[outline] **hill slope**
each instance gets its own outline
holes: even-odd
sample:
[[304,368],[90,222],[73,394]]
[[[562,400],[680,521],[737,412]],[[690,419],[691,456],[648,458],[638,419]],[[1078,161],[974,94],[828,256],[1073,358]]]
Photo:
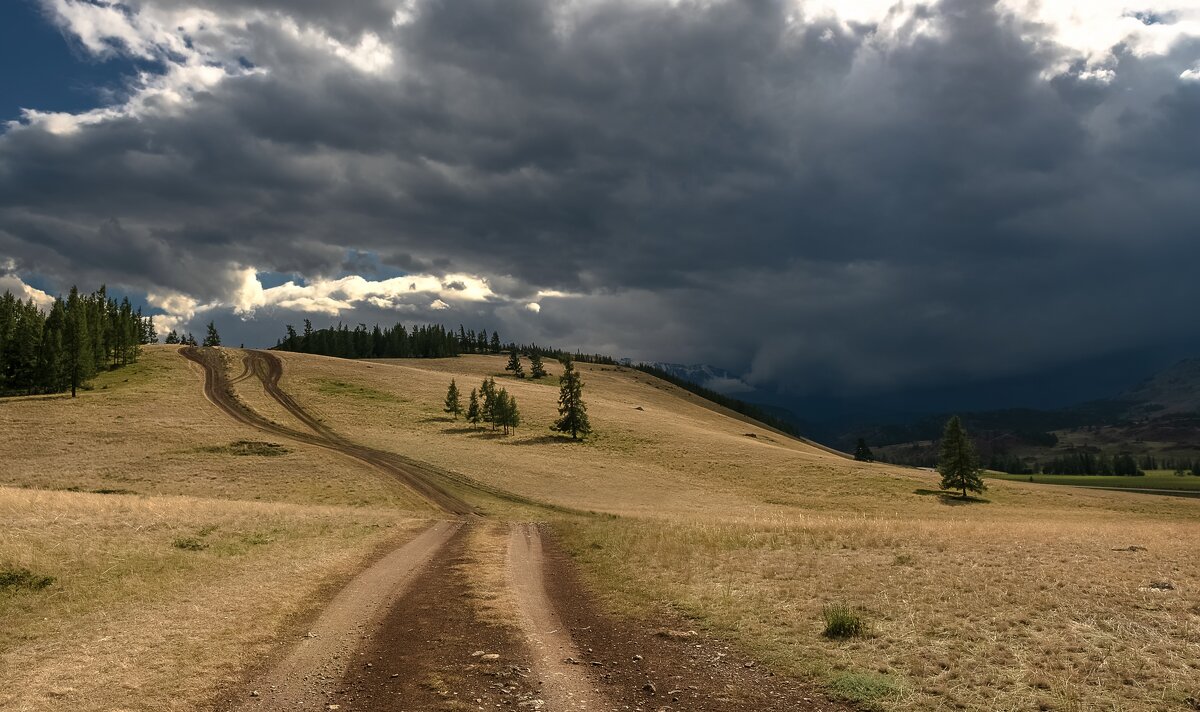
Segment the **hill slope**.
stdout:
[[[491,520],[544,521],[579,565],[582,577],[611,614],[626,616],[643,632],[685,615],[689,626],[726,637],[737,660],[820,681],[833,692],[893,710],[1071,708],[1148,709],[1195,694],[1195,601],[1200,558],[1192,544],[1200,502],[996,482],[981,503],[939,496],[933,474],[850,461],[737,418],[659,379],[622,367],[580,364],[595,436],[577,444],[550,433],[558,393],[554,377],[536,383],[506,376],[502,357],[366,362],[281,353],[281,388],[332,437],[425,463]],[[64,595],[0,592],[6,635],[0,634],[0,691],[0,706],[27,709],[196,708],[289,631],[287,615],[304,615],[384,544],[411,537],[416,517],[439,516],[397,481],[348,458],[296,441],[253,446],[263,435],[226,417],[202,397],[202,371],[170,349],[154,348],[130,380],[102,381],[81,399],[21,399],[3,402],[0,424],[15,436],[0,443],[0,511],[19,524],[0,539],[0,566],[19,566],[57,577]],[[525,424],[513,437],[477,429],[442,413],[441,402],[451,377],[465,393],[489,375],[518,399]],[[239,350],[223,349],[238,401],[287,430],[303,426],[253,378],[238,376]],[[840,603],[866,620],[872,635],[843,644],[822,638],[822,609]],[[464,563],[483,557],[499,567],[470,579],[470,600],[502,602],[503,551],[464,549]],[[68,487],[138,494],[90,494],[57,491]],[[493,542],[486,528],[477,528],[469,541]],[[178,674],[185,659],[196,674]]]

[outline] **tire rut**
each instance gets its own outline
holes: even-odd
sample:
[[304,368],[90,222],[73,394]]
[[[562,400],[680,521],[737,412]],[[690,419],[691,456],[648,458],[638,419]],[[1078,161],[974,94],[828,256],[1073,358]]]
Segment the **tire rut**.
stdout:
[[512,524],[510,533],[508,559],[508,585],[514,591],[523,629],[534,656],[535,668],[544,679],[543,695],[548,710],[568,712],[607,710],[614,708],[598,690],[595,683],[580,664],[582,655],[556,611],[546,590],[546,578],[541,539],[537,524]]
[[248,367],[261,381],[268,394],[290,413],[314,431],[310,433],[275,423],[242,404],[233,394],[232,385],[216,352],[189,346],[180,349],[180,354],[201,366],[205,375],[204,392],[209,401],[237,421],[271,434],[335,451],[357,459],[395,477],[436,507],[448,513],[459,515],[475,514],[474,509],[460,498],[445,490],[418,468],[393,454],[353,443],[334,433],[301,407],[294,399],[279,388],[278,382],[282,372],[282,362],[273,355],[252,351],[246,357]]
[[356,577],[334,597],[311,626],[306,636],[264,674],[244,684],[236,696],[241,702],[217,707],[236,712],[322,708],[333,695],[361,641],[374,631],[410,586],[444,549],[462,525],[461,521],[435,523],[409,542],[385,556]]

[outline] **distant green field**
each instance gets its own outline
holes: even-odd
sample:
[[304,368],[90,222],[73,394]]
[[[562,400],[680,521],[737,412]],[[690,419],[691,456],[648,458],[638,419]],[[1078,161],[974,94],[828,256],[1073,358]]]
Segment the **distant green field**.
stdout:
[[1149,471],[1145,476],[1137,477],[1113,476],[1036,475],[1014,475],[1000,474],[987,476],[996,479],[1062,485],[1133,489],[1172,490],[1200,493],[1200,477],[1192,476],[1176,476],[1172,471]]

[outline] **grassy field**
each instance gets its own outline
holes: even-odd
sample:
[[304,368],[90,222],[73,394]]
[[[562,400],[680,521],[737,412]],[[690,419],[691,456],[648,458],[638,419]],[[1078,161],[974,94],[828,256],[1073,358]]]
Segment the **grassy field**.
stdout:
[[[288,354],[284,385],[336,429],[532,499],[617,516],[570,516],[483,502],[494,514],[549,519],[607,605],[617,612],[653,619],[665,606],[738,642],[780,671],[823,679],[834,692],[882,709],[1077,710],[1175,709],[1200,693],[1200,556],[1193,544],[1200,531],[1200,501],[992,480],[982,502],[964,503],[936,492],[937,474],[848,461],[723,415],[678,389],[631,370],[583,364],[585,394],[597,436],[579,445],[549,435],[557,389],[503,376],[503,357],[367,363]],[[525,424],[512,438],[472,429],[441,412],[441,401],[452,376],[465,392],[491,374],[519,400]],[[843,603],[866,623],[867,635],[840,642],[823,637],[822,608]],[[332,378],[371,397],[337,398],[325,386]]]
[[[1200,500],[991,480],[982,501],[965,503],[936,491],[937,474],[848,461],[722,413],[686,392],[630,369],[581,364],[595,437],[578,444],[549,433],[558,393],[553,380],[535,383],[506,376],[503,357],[474,356],[433,361],[350,362],[301,354],[281,354],[286,367],[282,386],[330,427],[354,440],[424,460],[455,474],[559,509],[470,494],[494,518],[549,519],[607,608],[653,622],[665,610],[722,634],[778,671],[822,680],[836,693],[884,710],[1174,710],[1200,694]],[[29,398],[0,403],[0,425],[13,435],[0,444],[0,515],[19,524],[0,530],[0,566],[55,578],[47,589],[0,590],[0,616],[13,621],[0,639],[0,707],[19,709],[118,709],[134,700],[148,708],[189,709],[285,629],[287,616],[312,608],[322,586],[343,579],[385,542],[405,537],[426,512],[402,487],[351,461],[296,443],[272,443],[218,415],[200,394],[200,373],[168,349],[152,349],[137,370],[108,374],[79,399]],[[451,377],[465,394],[489,374],[518,399],[524,423],[508,438],[448,417],[440,407]],[[498,577],[504,530],[500,524],[478,528],[471,548],[479,576],[473,592],[499,620],[512,614]],[[864,623],[865,634],[840,641],[824,637],[823,609],[840,604]],[[240,399],[293,426],[250,379],[236,386]],[[101,666],[108,671],[103,694],[87,683]],[[231,371],[239,372],[240,353],[229,349]]]
[[260,434],[226,419],[202,397],[200,374],[170,348],[150,348],[138,365],[101,375],[79,398],[49,397],[9,398],[0,405],[0,599],[0,710],[200,709],[322,600],[324,592],[350,577],[380,548],[405,539],[422,526],[429,511],[403,487],[354,461],[301,445],[264,442]]
[[1003,474],[989,475],[988,479],[1086,487],[1125,488],[1163,490],[1175,490],[1200,494],[1200,477],[1188,475],[1178,476],[1172,471],[1159,470],[1146,472],[1145,476],[1136,477],[1114,476],[1080,476],[1058,475],[1011,475]]

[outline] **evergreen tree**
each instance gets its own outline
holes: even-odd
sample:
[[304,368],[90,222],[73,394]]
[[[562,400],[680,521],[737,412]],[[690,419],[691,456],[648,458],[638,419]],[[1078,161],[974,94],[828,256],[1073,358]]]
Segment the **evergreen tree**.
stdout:
[[506,412],[506,423],[510,429],[514,432],[520,424],[520,415],[516,399],[510,396],[508,400],[508,406]]
[[82,297],[78,293],[77,289],[72,287],[66,305],[66,320],[63,339],[64,349],[64,362],[72,397],[77,397],[77,390],[92,374],[95,368],[93,345],[88,320],[87,308]]
[[981,473],[972,443],[958,416],[953,416],[946,424],[943,435],[938,466],[938,470],[942,477],[941,488],[945,490],[961,490],[963,499],[967,497],[968,490],[979,493],[987,489],[981,478]]
[[529,356],[530,360],[530,376],[532,379],[536,379],[544,377],[548,375],[544,367],[540,354],[535,350],[530,352]]
[[209,325],[207,325],[207,333],[203,343],[203,347],[216,347],[221,345],[220,337],[214,323],[210,321]]
[[481,415],[483,420],[491,424],[493,431],[496,427],[495,412],[497,389],[493,378],[489,377],[485,378],[480,388],[481,404]]
[[459,391],[453,378],[447,392],[444,403],[444,412],[452,414],[456,421],[462,410]]
[[469,396],[468,409],[467,407],[466,418],[473,426],[477,426],[481,419],[481,412],[479,399],[477,389],[473,388]]
[[560,377],[559,418],[551,427],[552,430],[570,434],[573,440],[592,432],[588,419],[585,405],[582,399],[582,382],[570,359],[564,361],[564,374]]
[[490,345],[490,349],[493,354],[499,354],[501,351],[501,342],[498,333],[495,331],[493,331],[491,336]]
[[506,390],[501,387],[494,397],[494,422],[501,426],[505,435],[509,434],[509,422],[512,402]]
[[863,438],[859,438],[854,455],[854,459],[857,461],[868,462],[874,462],[875,459],[870,449]]
[[52,306],[43,329],[39,363],[38,381],[44,392],[57,392],[65,389],[66,385],[64,359],[65,361],[64,342],[67,316],[65,306],[61,299],[56,299]]
[[525,374],[520,359],[519,352],[514,349],[510,354],[509,360],[504,370],[511,371],[518,378],[524,378]]
[[172,329],[168,334],[165,339],[164,344],[180,344],[180,338],[176,330]]

